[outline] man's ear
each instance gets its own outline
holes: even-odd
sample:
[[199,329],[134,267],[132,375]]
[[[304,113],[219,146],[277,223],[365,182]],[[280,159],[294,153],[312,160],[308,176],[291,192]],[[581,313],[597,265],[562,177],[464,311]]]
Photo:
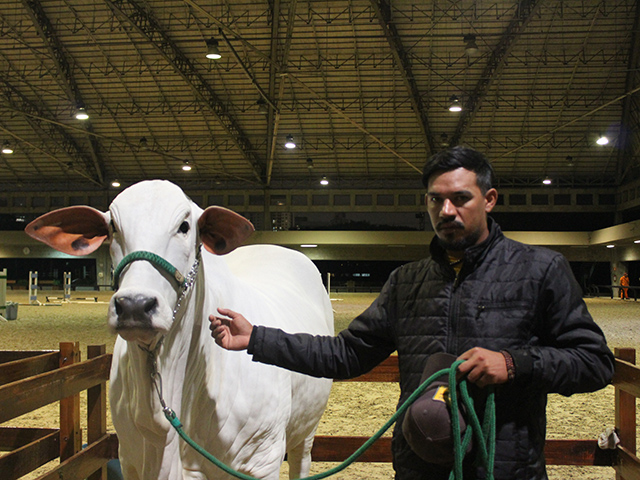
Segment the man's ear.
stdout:
[[492,211],[495,206],[497,202],[498,197],[498,193],[496,189],[495,188],[491,188],[486,192],[484,196],[485,200],[485,211],[488,213]]

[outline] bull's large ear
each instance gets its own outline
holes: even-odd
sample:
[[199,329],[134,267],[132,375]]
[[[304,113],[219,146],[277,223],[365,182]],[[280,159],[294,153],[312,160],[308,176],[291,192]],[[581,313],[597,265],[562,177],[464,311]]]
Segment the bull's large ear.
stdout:
[[211,206],[204,210],[198,221],[198,226],[201,239],[206,249],[212,253],[222,255],[232,251],[243,243],[253,232],[254,228],[250,221],[238,214],[223,207],[215,206]]
[[74,206],[53,211],[39,217],[27,225],[25,232],[30,236],[44,243],[57,250],[71,255],[82,256],[93,252],[102,244],[109,234],[109,228],[106,214],[87,206]]

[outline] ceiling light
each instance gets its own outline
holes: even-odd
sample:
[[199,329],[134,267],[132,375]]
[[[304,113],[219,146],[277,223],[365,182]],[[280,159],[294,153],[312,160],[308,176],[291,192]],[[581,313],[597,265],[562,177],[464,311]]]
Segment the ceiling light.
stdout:
[[542,183],[546,185],[550,185],[552,182],[552,180],[547,176],[543,179]]
[[83,107],[79,107],[76,112],[75,119],[83,121],[89,119],[89,116],[85,108]]
[[189,162],[185,160],[183,163],[182,168],[183,171],[191,171],[192,169],[192,167]]
[[10,154],[14,153],[14,151],[11,146],[9,142],[10,141],[5,141],[2,148],[2,153],[5,154]]
[[292,149],[296,148],[296,145],[294,141],[293,137],[290,133],[286,138],[286,141],[284,146],[288,149]]
[[307,162],[307,166],[310,171],[313,170],[313,159],[309,157],[306,161]]
[[317,248],[317,244],[301,244],[300,247],[303,248]]
[[321,180],[320,181],[320,185],[325,186],[329,185],[329,181],[326,176],[323,176]]
[[640,239],[638,240],[634,240],[635,245],[636,244],[640,243]]
[[148,142],[147,138],[143,136],[139,139],[139,143],[138,145],[140,149],[144,149],[143,150],[148,148]]
[[464,36],[465,48],[465,54],[468,56],[473,56],[477,54],[479,49],[476,43],[476,39],[475,35],[469,34]]
[[612,249],[610,248],[615,248],[615,245],[611,244],[607,245],[606,244],[606,248]]
[[218,41],[213,38],[209,38],[211,39],[206,40],[207,50],[206,58],[213,60],[216,60],[221,58],[222,57],[219,51],[218,45]]
[[603,135],[600,136],[596,141],[597,144],[603,146],[608,144],[609,142],[609,140],[607,136],[603,134]]
[[451,101],[449,108],[448,108],[450,112],[460,112],[462,109],[462,107],[459,100],[456,95],[452,95],[450,98],[450,103]]
[[269,112],[268,107],[266,102],[263,98],[259,98],[256,103],[258,107],[258,112],[262,114],[267,115]]
[[120,182],[116,179],[111,182],[111,186],[115,188],[119,188],[121,186]]

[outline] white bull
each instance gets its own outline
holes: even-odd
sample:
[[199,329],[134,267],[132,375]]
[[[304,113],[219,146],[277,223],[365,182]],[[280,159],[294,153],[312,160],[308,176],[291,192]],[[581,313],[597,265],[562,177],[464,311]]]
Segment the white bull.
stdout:
[[[71,207],[47,213],[27,226],[26,233],[63,252],[75,255],[89,254],[109,238],[114,267],[129,253],[145,251],[163,258],[186,276],[188,271],[196,271],[194,284],[183,293],[177,281],[163,268],[143,259],[123,264],[118,288],[110,301],[108,326],[119,334],[115,342],[110,382],[110,399],[113,422],[119,438],[121,463],[126,480],[177,479],[219,479],[228,477],[181,440],[165,417],[150,375],[149,350],[155,353],[165,404],[174,410],[190,437],[224,463],[241,472],[258,478],[278,479],[280,466],[287,452],[291,478],[308,475],[314,433],[327,401],[332,381],[304,376],[271,366],[254,363],[246,353],[226,351],[215,344],[208,331],[208,315],[220,307],[236,309],[258,324],[276,326],[284,330],[333,335],[332,309],[316,268],[303,254],[280,247],[264,245],[237,247],[254,231],[250,221],[222,207],[199,208],[177,186],[165,181],[145,181],[129,187],[116,197],[106,213],[85,206]],[[200,269],[195,268],[201,242],[204,247]]]

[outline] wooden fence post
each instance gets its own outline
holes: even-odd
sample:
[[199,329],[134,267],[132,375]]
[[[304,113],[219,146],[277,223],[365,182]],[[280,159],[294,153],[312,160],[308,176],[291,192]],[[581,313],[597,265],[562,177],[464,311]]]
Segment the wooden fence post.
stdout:
[[[636,400],[635,396],[616,387],[615,392],[615,423],[620,440],[620,445],[631,452],[636,453]],[[634,348],[615,348],[615,356],[634,365],[636,362],[636,353]],[[616,480],[625,480],[625,478],[618,472],[616,472]]]
[[[90,444],[98,440],[106,434],[107,428],[106,412],[107,408],[107,393],[106,382],[87,389],[87,443]],[[91,359],[106,353],[106,345],[100,345],[96,346],[87,346],[87,358]],[[87,480],[107,480],[107,469],[105,464],[101,469],[88,477]]]
[[[82,449],[82,434],[80,424],[80,395],[76,394],[60,400],[60,461],[62,462],[69,458]],[[65,342],[60,344],[60,367],[64,367],[81,361],[79,342]]]

